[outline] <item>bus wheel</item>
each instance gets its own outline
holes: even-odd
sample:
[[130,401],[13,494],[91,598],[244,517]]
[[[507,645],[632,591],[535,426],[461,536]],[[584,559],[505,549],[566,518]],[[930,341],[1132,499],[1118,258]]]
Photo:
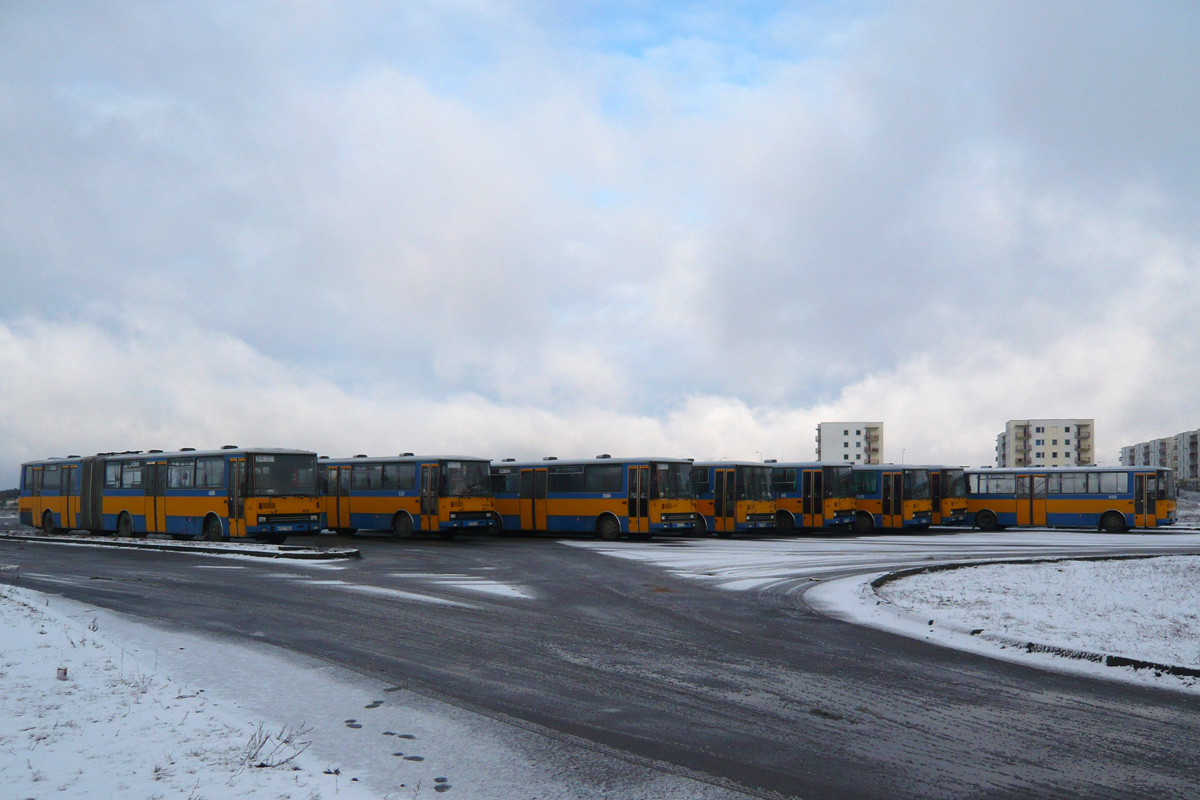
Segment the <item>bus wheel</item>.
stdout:
[[397,514],[393,519],[392,531],[395,537],[401,539],[409,539],[413,537],[414,528],[412,518],[407,514],[402,512]]
[[597,521],[596,528],[596,533],[599,538],[608,541],[616,541],[620,539],[621,535],[621,530],[620,525],[616,518],[608,515],[602,517]]
[[776,517],[777,523],[776,527],[778,535],[790,536],[795,534],[795,521],[791,514],[785,511],[777,513]]
[[701,537],[707,537],[708,535],[707,524],[704,515],[697,513],[695,518],[694,531],[696,536]]
[[869,533],[873,531],[875,526],[873,517],[869,514],[861,512],[856,515],[853,525],[853,530],[858,533]]
[[224,537],[221,523],[218,517],[209,515],[205,520],[202,529],[202,536],[203,540],[211,542],[223,541]]
[[491,522],[488,532],[493,535],[497,535],[504,532],[504,526],[503,519],[499,513],[493,512],[491,516]]
[[117,536],[120,538],[134,538],[136,535],[133,529],[132,519],[129,514],[122,511],[118,518],[117,525]]
[[58,532],[53,523],[53,515],[51,511],[46,511],[43,516],[42,523],[42,532],[48,536]]
[[1104,514],[1101,519],[1100,526],[1104,532],[1113,533],[1121,533],[1127,530],[1126,520],[1123,515],[1116,512],[1111,511]]
[[996,514],[988,510],[985,510],[978,513],[976,520],[976,526],[983,531],[994,531],[998,529]]

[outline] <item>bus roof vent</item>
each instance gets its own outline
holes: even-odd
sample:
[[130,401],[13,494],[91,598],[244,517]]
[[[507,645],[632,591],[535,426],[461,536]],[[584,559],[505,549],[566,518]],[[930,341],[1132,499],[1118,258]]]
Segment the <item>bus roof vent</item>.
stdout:
[[551,461],[558,460],[558,456],[548,456],[543,458],[544,461]]
[[504,463],[515,462],[515,458],[504,458],[502,459],[502,463]]
[[68,458],[79,458],[82,457],[76,454],[71,454],[66,457]]
[[600,454],[595,457],[598,459],[611,459],[611,455],[606,453],[604,454]]
[[411,452],[405,452],[400,454],[401,457],[413,457],[415,453]]
[[179,452],[191,452],[195,451],[195,447],[181,447]]
[[777,463],[777,459],[767,459],[762,463],[766,463],[771,464]]
[[357,459],[360,458],[365,458],[369,457],[365,454],[357,454],[353,457]]
[[224,445],[220,448],[223,450],[227,450],[238,449],[236,445]]
[[161,453],[164,451],[160,449],[152,449],[147,451],[149,454]]
[[319,458],[319,460],[325,460],[329,459],[329,456],[325,455],[321,455],[317,458]]
[[694,463],[695,459],[693,458],[689,458],[685,459],[689,462],[690,462]]

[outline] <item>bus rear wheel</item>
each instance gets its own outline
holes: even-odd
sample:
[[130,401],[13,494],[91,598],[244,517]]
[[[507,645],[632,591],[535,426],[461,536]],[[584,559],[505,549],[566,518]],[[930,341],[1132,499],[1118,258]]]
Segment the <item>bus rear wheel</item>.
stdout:
[[785,536],[790,536],[795,534],[795,522],[793,516],[789,513],[785,511],[777,512],[776,519],[776,529],[778,534]]
[[853,530],[857,533],[869,533],[873,531],[875,526],[873,517],[869,514],[861,512],[856,515],[853,525]]
[[41,526],[43,534],[49,536],[57,532],[57,530],[53,523],[53,514],[49,511],[45,511],[41,522]]
[[404,513],[399,513],[393,519],[392,531],[395,537],[401,539],[409,539],[413,537],[414,530],[412,518]]
[[139,536],[134,532],[132,520],[131,516],[127,512],[122,512],[118,517],[117,526],[117,536],[120,538],[134,538]]
[[1101,519],[1100,526],[1104,532],[1113,533],[1124,533],[1127,529],[1127,525],[1124,516],[1116,512],[1111,511],[1104,514]]
[[997,520],[995,513],[985,510],[978,513],[976,520],[976,526],[983,531],[994,531],[998,529]]
[[597,521],[596,528],[596,533],[598,537],[606,541],[616,541],[620,539],[621,535],[621,530],[619,522],[613,516],[604,516]]
[[211,542],[223,541],[224,537],[221,522],[216,516],[209,516],[204,520],[202,531],[202,536],[203,540]]

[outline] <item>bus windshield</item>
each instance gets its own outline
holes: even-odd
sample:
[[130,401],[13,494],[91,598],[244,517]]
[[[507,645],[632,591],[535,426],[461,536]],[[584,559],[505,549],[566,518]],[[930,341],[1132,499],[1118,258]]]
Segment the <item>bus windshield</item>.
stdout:
[[967,496],[967,486],[964,470],[960,469],[946,469],[945,474],[944,497],[963,498]]
[[740,468],[742,493],[738,499],[749,500],[771,500],[770,483],[771,468],[765,467],[746,466]]
[[851,498],[855,496],[852,467],[847,466],[828,466],[823,468],[826,498]]
[[656,477],[657,492],[656,499],[686,499],[694,497],[691,479],[692,467],[690,463],[675,463],[655,462],[652,466],[653,472]]
[[444,497],[489,497],[493,495],[493,491],[490,473],[490,464],[486,461],[447,461],[442,464]]
[[909,499],[929,499],[931,495],[929,482],[928,471],[921,469],[904,470],[904,498]]
[[316,496],[316,455],[255,454],[251,456],[253,463],[253,477],[249,496]]

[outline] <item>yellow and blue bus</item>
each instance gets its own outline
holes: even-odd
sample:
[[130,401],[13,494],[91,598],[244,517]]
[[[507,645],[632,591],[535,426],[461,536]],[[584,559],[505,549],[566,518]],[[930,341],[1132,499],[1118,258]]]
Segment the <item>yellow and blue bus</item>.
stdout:
[[782,463],[767,459],[772,475],[771,489],[776,505],[776,529],[780,534],[791,535],[797,529],[846,529],[854,524],[856,499],[853,489],[852,467],[848,465],[813,462],[792,462]]
[[697,502],[696,533],[702,536],[713,534],[723,538],[736,532],[773,530],[776,523],[776,504],[771,492],[772,470],[771,465],[753,462],[719,461],[693,464],[692,477]]
[[696,521],[696,504],[691,481],[692,465],[688,460],[664,458],[613,458],[606,454],[593,459],[561,460],[551,457],[539,462],[517,462],[509,458],[492,464],[492,472],[496,511],[494,526],[496,530],[565,533],[590,533],[606,540],[619,540],[623,535],[643,539],[657,533],[693,531]]
[[968,518],[967,484],[964,467],[928,467],[930,481],[931,515],[932,524],[937,525],[955,526],[964,524]]
[[323,525],[316,483],[316,453],[281,449],[244,449],[228,446],[217,451],[180,450],[113,453],[29,462],[22,465],[19,507],[22,522],[51,533],[77,529],[135,539],[153,533],[167,534],[178,539],[201,538],[212,541],[251,538],[280,543],[290,534],[319,532]]
[[899,530],[924,530],[932,525],[932,507],[929,470],[923,467],[896,465],[854,465],[851,470],[856,501],[854,530],[865,534],[876,529]]
[[460,532],[483,532],[492,524],[493,504],[489,461],[481,458],[460,456],[417,456],[407,453],[394,457],[368,457],[364,455],[340,459],[322,458],[320,462],[320,485],[327,527],[347,536],[359,530],[384,530],[403,540],[420,533],[432,533],[448,539]]
[[983,530],[995,530],[1010,527],[1059,527],[1090,528],[1110,532],[1122,532],[1131,528],[1153,528],[1174,524],[1176,516],[1176,493],[1172,470],[1155,467],[1060,467],[1056,468],[1004,468],[968,470],[968,523]]

